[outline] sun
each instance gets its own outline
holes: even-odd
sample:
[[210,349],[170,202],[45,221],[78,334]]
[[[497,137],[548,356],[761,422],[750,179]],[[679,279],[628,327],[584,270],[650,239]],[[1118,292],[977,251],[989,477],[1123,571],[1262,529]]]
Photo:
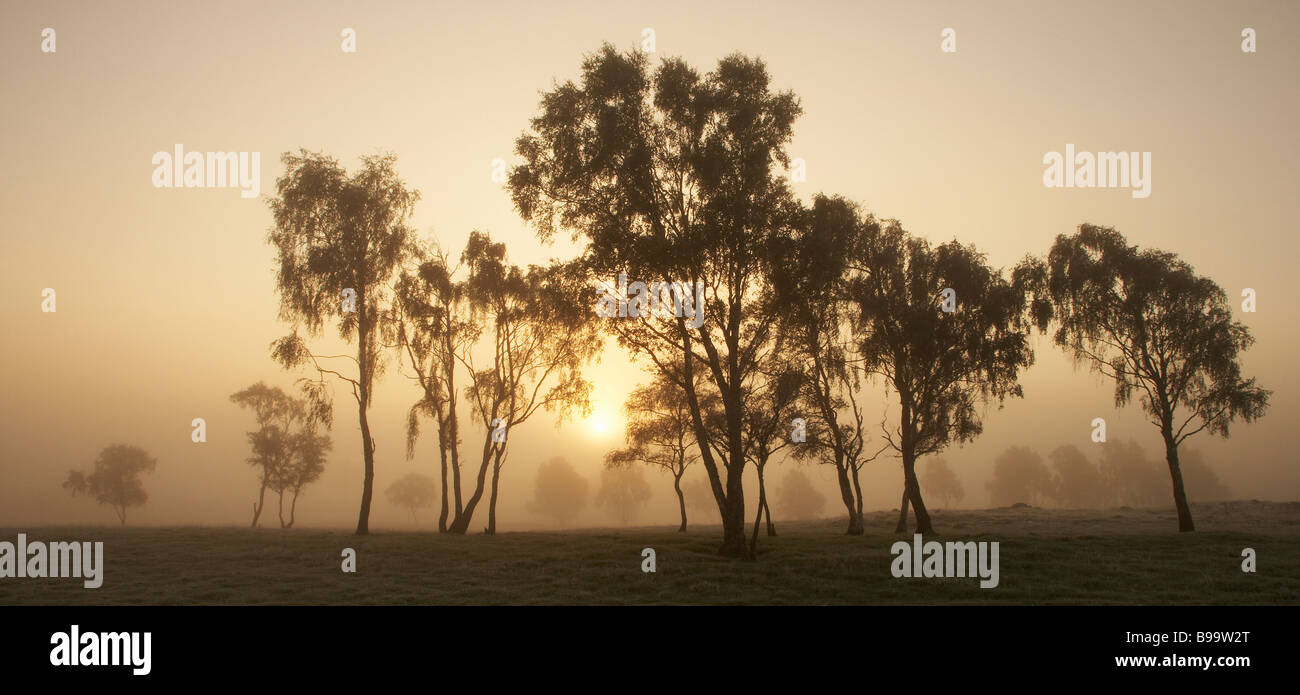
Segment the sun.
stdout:
[[612,419],[609,414],[603,411],[595,411],[586,420],[589,427],[592,433],[598,436],[603,436],[609,433],[612,428]]

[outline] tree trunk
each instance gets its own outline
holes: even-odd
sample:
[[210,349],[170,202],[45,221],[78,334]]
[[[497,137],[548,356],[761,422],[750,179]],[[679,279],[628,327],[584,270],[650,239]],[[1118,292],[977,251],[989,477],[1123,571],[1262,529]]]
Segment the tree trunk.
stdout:
[[447,531],[447,520],[449,516],[448,471],[449,465],[447,447],[448,428],[445,420],[445,416],[439,407],[438,412],[439,420],[440,469],[441,483],[441,506],[437,530],[442,533]]
[[932,523],[921,496],[919,484],[915,471],[915,455],[905,451],[903,458],[904,471],[906,487],[910,494],[910,500],[916,520],[916,532],[922,534],[933,533]]
[[363,492],[356,531],[356,535],[368,535],[369,531],[368,523],[371,506],[374,474],[374,445],[368,422],[368,409],[370,402],[370,377],[368,354],[370,331],[367,323],[365,287],[359,288],[358,324],[358,349],[359,401],[358,414],[363,446],[364,470]]
[[250,528],[256,528],[264,506],[264,495],[267,488],[265,477],[260,489],[258,502],[254,506],[254,512]]
[[909,507],[909,493],[905,479],[903,488],[902,497],[900,504],[900,514],[898,522],[895,529],[895,533],[907,533],[907,519]]
[[281,529],[286,528],[286,525],[283,514],[283,490],[279,490],[278,512],[278,516]]
[[363,441],[364,473],[363,491],[356,533],[358,535],[368,535],[369,531],[368,522],[370,512],[374,477],[374,453],[366,409],[364,405],[366,390],[363,385],[362,390],[362,400],[363,404],[359,409],[359,422]]
[[292,528],[296,520],[296,501],[298,497],[299,491],[295,490],[291,501],[290,518],[286,528]]
[[847,511],[849,519],[846,535],[863,535],[865,531],[861,513],[855,508],[851,483],[846,466],[838,460],[836,464],[838,482],[842,501]]
[[489,535],[494,535],[496,531],[496,510],[498,498],[498,493],[499,473],[501,465],[501,460],[504,450],[499,448],[493,460],[493,471],[491,485],[491,492],[489,501],[488,520],[488,525],[485,532]]
[[455,517],[449,529],[451,533],[465,534],[472,519],[473,514],[481,498],[486,480],[487,469],[492,459],[494,448],[491,438],[492,429],[489,424],[485,439],[480,467],[476,480],[475,492],[470,497],[463,511],[458,509]]
[[1195,528],[1185,492],[1176,443],[1170,430],[1163,433],[1165,444],[1167,462],[1171,477],[1175,504],[1177,509],[1180,532],[1193,532]]
[[857,465],[850,463],[849,467],[852,475],[852,481],[856,507],[855,512],[857,521],[860,527],[864,527],[863,514],[863,497],[859,477],[859,471]]
[[744,501],[741,475],[729,466],[727,484],[728,490],[723,521],[724,527],[724,540],[719,552],[722,556],[754,559],[747,546],[744,533],[745,522],[744,513]]
[[680,485],[681,473],[674,476],[674,488],[679,502],[679,506],[681,521],[678,532],[687,532],[687,515],[683,492]]
[[[760,496],[758,505],[760,518],[764,514],[766,514],[766,536],[773,537],[777,535],[774,525],[771,519],[770,509],[765,490],[765,470],[766,462],[761,466],[757,467],[759,482]],[[757,520],[755,526],[755,533],[757,533]]]

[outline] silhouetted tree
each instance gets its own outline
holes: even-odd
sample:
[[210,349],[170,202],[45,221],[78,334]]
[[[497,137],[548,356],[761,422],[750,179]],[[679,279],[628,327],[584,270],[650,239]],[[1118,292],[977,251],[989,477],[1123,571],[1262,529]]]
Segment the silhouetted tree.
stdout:
[[413,523],[418,523],[417,510],[423,508],[431,506],[437,495],[437,484],[435,480],[426,475],[410,472],[390,484],[385,493],[392,505],[408,509]]
[[[900,407],[897,427],[884,433],[890,446],[900,454],[904,475],[904,490],[897,532],[906,531],[909,501],[915,512],[917,533],[934,532],[916,479],[915,462],[918,457],[939,452],[953,442],[971,441],[982,432],[983,424],[976,403],[994,401],[1000,405],[1007,396],[1022,397],[1019,372],[1033,363],[1033,354],[1028,339],[1033,323],[1044,331],[1051,312],[1050,304],[1036,294],[1042,285],[1042,268],[1028,260],[1015,269],[1009,281],[985,263],[985,257],[973,248],[954,241],[933,247],[925,240],[910,236],[895,220],[880,225],[861,225],[865,236],[861,262],[869,271],[854,281],[849,293],[860,309],[860,352],[866,370],[883,378],[896,393]],[[944,300],[955,303],[953,311],[944,311]]]
[[960,503],[964,497],[964,489],[960,481],[948,465],[946,460],[941,457],[928,460],[921,475],[920,483],[926,493],[938,498],[945,507],[950,507],[955,503]]
[[602,344],[587,303],[582,298],[584,281],[573,265],[561,264],[523,269],[508,263],[504,244],[492,242],[488,235],[476,231],[471,235],[461,260],[470,269],[465,293],[476,316],[481,317],[492,342],[492,363],[477,368],[472,351],[457,355],[473,377],[465,392],[475,415],[485,430],[481,462],[474,492],[449,529],[464,534],[484,489],[485,477],[490,465],[492,474],[487,533],[495,533],[500,471],[506,459],[509,432],[543,408],[556,412],[562,421],[576,408],[584,415],[590,413],[590,384],[581,375],[582,366],[596,355]]
[[[776,317],[769,283],[775,264],[773,239],[789,235],[793,201],[785,180],[774,168],[790,164],[785,149],[800,109],[793,93],[773,93],[764,63],[737,54],[722,59],[714,71],[703,76],[680,59],[667,59],[652,73],[645,53],[620,53],[608,44],[583,60],[581,85],[566,81],[543,95],[540,114],[531,120],[531,131],[516,140],[516,152],[525,162],[510,172],[509,183],[518,211],[546,241],[563,229],[587,241],[582,259],[591,279],[608,281],[622,271],[635,281],[706,283],[705,307],[697,307],[689,289],[667,289],[681,312],[652,312],[630,320],[611,318],[602,323],[628,350],[649,360],[659,372],[678,380],[686,395],[701,456],[724,525],[723,555],[746,556],[743,474],[745,466],[743,382],[771,345]],[[696,371],[717,391],[725,414],[726,456],[720,461],[708,440],[695,380]]]
[[1006,449],[995,459],[994,476],[987,484],[992,507],[1010,506],[1015,503],[1040,504],[1043,500],[1048,499],[1053,490],[1051,474],[1039,454],[1026,447],[1015,445]]
[[814,488],[807,474],[797,468],[791,468],[787,472],[777,493],[778,507],[784,517],[794,519],[805,519],[814,518],[821,514],[826,502],[825,496]]
[[407,429],[407,459],[413,459],[422,416],[434,419],[437,424],[441,481],[441,505],[438,523],[439,533],[448,531],[448,518],[452,511],[449,490],[454,494],[454,512],[457,519],[464,516],[459,443],[457,364],[478,339],[482,329],[471,319],[464,283],[454,280],[457,269],[450,266],[445,253],[435,247],[416,246],[414,257],[418,264],[414,270],[403,271],[398,281],[389,328],[394,333],[393,340],[407,355],[415,373],[413,378],[421,388],[421,398],[408,410]]
[[[296,502],[305,487],[319,479],[325,468],[326,455],[332,448],[332,442],[328,436],[320,435],[309,425],[297,432],[291,433],[281,442],[268,442],[269,446],[289,452],[285,458],[286,464],[278,469],[271,486],[278,496],[279,510],[279,517],[281,528],[292,528],[296,519]],[[284,517],[284,497],[286,493],[292,493],[288,521]]]
[[127,507],[140,506],[147,502],[148,496],[140,479],[142,473],[153,472],[158,461],[138,446],[118,444],[106,447],[98,455],[89,474],[73,469],[63,484],[74,496],[78,493],[86,493],[94,497],[98,503],[110,505],[118,516],[121,526],[125,525]]
[[[378,324],[390,301],[392,276],[412,249],[412,229],[405,224],[420,194],[406,187],[396,172],[392,155],[362,157],[362,170],[350,175],[332,158],[303,150],[298,154],[284,153],[285,174],[277,181],[277,195],[269,201],[275,223],[267,238],[278,252],[277,285],[281,301],[280,318],[293,324],[295,332],[272,343],[272,356],[287,369],[309,365],[318,373],[311,396],[320,403],[328,399],[327,377],[333,376],[350,385],[357,405],[364,464],[363,489],[356,534],[367,535],[374,476],[374,444],[368,419],[375,379],[382,371]],[[298,332],[300,327],[313,337],[319,336],[326,323],[336,321],[341,338],[356,345],[356,355],[323,356],[312,353]],[[355,368],[346,374],[321,362],[335,357],[350,360]]]
[[589,484],[587,479],[575,470],[567,460],[561,457],[556,457],[540,465],[536,476],[534,497],[528,506],[530,512],[553,518],[558,525],[564,525],[574,518],[587,507]]
[[1110,491],[1099,467],[1088,460],[1080,449],[1072,444],[1054,449],[1049,456],[1054,474],[1051,486],[1051,495],[1061,506],[1078,509],[1103,507],[1110,499]]
[[[260,381],[230,396],[231,402],[253,411],[258,429],[247,433],[253,453],[247,462],[257,468],[259,477],[259,495],[253,506],[252,528],[257,526],[264,506],[264,495],[268,488],[279,493],[282,510],[283,492],[305,477],[311,477],[312,469],[318,466],[323,471],[323,455],[330,447],[329,440],[319,441],[313,430],[318,423],[330,427],[332,423],[332,413],[326,402],[318,403],[324,407],[313,409],[311,400],[294,398],[278,387],[270,387]],[[281,512],[281,527],[285,526]]]
[[819,195],[803,217],[799,235],[790,245],[775,279],[789,347],[779,357],[803,370],[800,409],[806,424],[806,441],[795,447],[795,457],[835,466],[841,497],[849,518],[847,535],[864,534],[861,468],[878,457],[883,448],[868,457],[863,412],[858,400],[866,374],[858,337],[862,331],[859,312],[852,303],[848,292],[868,271],[864,264],[864,246],[879,225],[870,215],[863,216],[852,202]]
[[1265,413],[1270,392],[1242,376],[1238,356],[1254,342],[1245,325],[1233,319],[1224,291],[1210,279],[1195,275],[1193,268],[1172,253],[1130,246],[1115,229],[1083,224],[1074,236],[1058,235],[1049,255],[1050,289],[1060,322],[1055,338],[1078,361],[1115,380],[1115,405],[1125,405],[1137,389],[1141,406],[1162,434],[1181,533],[1195,530],[1179,465],[1178,446],[1202,429],[1227,438],[1231,421],[1238,418],[1250,423]]
[[595,504],[617,518],[624,525],[630,525],[636,518],[639,512],[652,495],[651,489],[645,478],[643,469],[638,467],[603,467],[601,478],[601,484],[595,499]]
[[656,467],[670,474],[678,501],[681,519],[679,532],[687,531],[687,511],[681,481],[688,467],[699,459],[689,410],[683,390],[669,379],[659,375],[648,385],[637,388],[628,396],[624,406],[627,422],[625,438],[627,444],[625,448],[610,452],[605,457],[606,465],[614,467],[642,463]]

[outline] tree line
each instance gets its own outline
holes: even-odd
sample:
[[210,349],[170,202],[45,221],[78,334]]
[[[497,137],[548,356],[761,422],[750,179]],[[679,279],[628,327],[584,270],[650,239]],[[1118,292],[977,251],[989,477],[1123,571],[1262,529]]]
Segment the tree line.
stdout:
[[[606,459],[615,468],[643,462],[672,473],[684,520],[681,474],[690,464],[702,467],[723,529],[722,555],[753,557],[763,516],[772,527],[763,471],[778,456],[833,468],[851,535],[864,533],[861,469],[887,452],[902,463],[898,530],[935,531],[917,476],[917,460],[980,436],[986,407],[1024,396],[1019,377],[1034,361],[1030,335],[1047,332],[1073,359],[1114,380],[1117,407],[1136,398],[1161,437],[1181,531],[1194,530],[1181,472],[1178,446],[1198,432],[1227,436],[1231,422],[1262,417],[1271,393],[1241,374],[1239,356],[1254,340],[1232,315],[1224,290],[1170,252],[1134,247],[1115,229],[1089,224],[1057,237],[1044,257],[1028,254],[1012,268],[994,268],[980,250],[956,240],[935,244],[839,195],[819,194],[805,204],[788,187],[789,146],[801,108],[795,93],[775,90],[762,60],[732,53],[705,74],[676,57],[652,67],[646,54],[605,45],[582,59],[580,79],[553,85],[518,140],[506,187],[516,210],[543,244],[564,233],[583,245],[576,259],[523,268],[510,262],[504,244],[477,230],[458,256],[415,234],[408,222],[420,194],[400,179],[393,154],[369,156],[351,173],[324,153],[285,153],[271,206],[280,314],[292,331],[270,345],[281,366],[310,374],[299,381],[304,411],[323,423],[338,385],[351,394],[361,435],[363,480],[356,533],[368,534],[376,447],[368,419],[376,381],[394,360],[414,387],[405,430],[408,459],[427,422],[436,431],[440,488],[439,531],[464,534],[485,502],[488,534],[495,532],[500,475],[508,460],[511,431],[545,409],[560,419],[589,412],[590,385],[581,372],[610,336],[648,372],[651,384],[631,395],[626,446]],[[704,286],[703,318],[639,307],[610,317],[595,312],[592,287],[621,275],[666,288],[675,307],[690,303],[683,288]],[[884,422],[866,422],[860,399],[869,385],[884,389],[891,405]],[[351,346],[349,354],[323,355],[310,346],[328,327]],[[752,466],[760,482],[750,538],[742,478]],[[262,490],[281,484],[263,474]]]

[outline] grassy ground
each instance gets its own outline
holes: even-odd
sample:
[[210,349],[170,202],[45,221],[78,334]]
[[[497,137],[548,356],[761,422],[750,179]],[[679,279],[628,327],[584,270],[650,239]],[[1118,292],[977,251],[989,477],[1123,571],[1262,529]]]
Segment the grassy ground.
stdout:
[[[1192,505],[1199,532],[1178,535],[1173,510],[1074,511],[1015,509],[935,512],[936,539],[1000,541],[1000,586],[981,590],[976,579],[904,579],[890,576],[891,544],[903,537],[891,533],[896,513],[869,514],[865,537],[844,537],[842,520],[781,523],[776,538],[760,537],[760,557],[755,563],[718,558],[720,527],[703,525],[683,534],[670,527],[456,536],[409,532],[378,532],[362,538],[342,530],[206,528],[56,528],[0,529],[0,540],[13,542],[20,530],[31,540],[104,540],[106,577],[101,589],[83,590],[80,580],[0,578],[0,605],[33,604],[788,604],[1300,604],[1300,503],[1249,502]],[[358,572],[342,574],[340,552],[345,547],[356,548]],[[1259,569],[1252,575],[1241,572],[1241,549],[1256,549]],[[657,573],[641,573],[641,549],[656,549]]]

